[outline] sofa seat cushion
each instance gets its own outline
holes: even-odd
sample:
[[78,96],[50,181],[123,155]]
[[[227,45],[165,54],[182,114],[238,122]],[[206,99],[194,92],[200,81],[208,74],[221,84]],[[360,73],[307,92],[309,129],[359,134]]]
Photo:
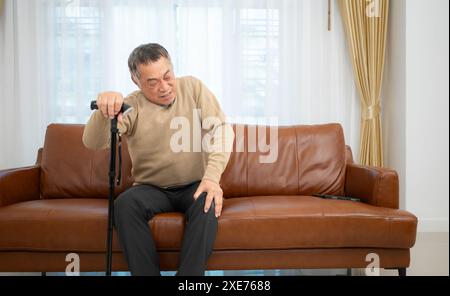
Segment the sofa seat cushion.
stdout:
[[[108,201],[104,199],[89,199],[85,198],[65,199],[52,199],[23,202],[0,208],[0,250],[49,251],[94,252],[102,252],[106,250],[107,228],[107,209]],[[155,236],[162,239],[156,239],[157,247],[161,249],[178,249],[182,238],[184,216],[180,213],[164,213],[157,216],[149,222]],[[120,248],[114,229],[113,244],[113,250],[119,252]]]
[[[305,248],[352,248],[356,247],[401,248],[409,248],[414,245],[417,222],[416,216],[404,211],[376,207],[365,204],[346,201],[325,200],[309,196],[260,196],[225,199],[223,213],[219,220],[219,229],[214,249],[220,250],[288,249]],[[23,202],[0,208],[0,250],[16,250],[86,252],[99,252],[105,250],[107,221],[107,199],[53,199]],[[180,213],[164,213],[157,216],[149,222],[158,250],[179,250],[184,230],[184,216]],[[116,252],[120,249],[115,236],[112,247]]]
[[350,201],[326,200],[321,198],[309,196],[259,196],[229,199],[225,201],[223,213],[220,218],[219,231],[216,243],[216,249],[285,249],[308,248],[353,248],[357,247],[368,248],[410,248],[414,245],[416,236],[417,218],[408,212],[399,210],[372,206],[368,204]]

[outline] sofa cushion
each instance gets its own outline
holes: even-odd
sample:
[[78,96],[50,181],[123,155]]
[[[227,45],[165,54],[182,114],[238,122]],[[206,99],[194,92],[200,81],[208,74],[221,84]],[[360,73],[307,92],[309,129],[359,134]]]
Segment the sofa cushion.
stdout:
[[[346,160],[346,147],[342,128],[338,123],[322,125],[279,127],[276,131],[278,135],[277,157],[274,162],[265,163],[261,156],[269,157],[271,151],[264,153],[260,152],[261,143],[270,143],[270,128],[260,130],[251,126],[237,125],[233,127],[236,135],[234,149],[226,169],[222,175],[221,183],[225,196],[231,197],[279,195],[310,195],[317,193],[344,195]],[[256,145],[251,143],[256,141]]]
[[344,195],[346,162],[346,149],[344,136],[341,124],[327,124],[321,125],[299,126],[295,128],[296,132],[298,167],[298,195],[310,195],[317,193]]
[[[353,247],[408,248],[414,246],[417,220],[413,215],[403,211],[376,207],[365,204],[345,201],[324,200],[309,196],[260,196],[229,199],[225,200],[223,212],[219,220],[219,227],[214,249],[219,250],[287,249],[306,248],[349,248]],[[96,252],[105,251],[107,219],[107,199],[53,199],[18,203],[0,208],[0,250],[32,250],[39,251]],[[158,250],[180,250],[184,227],[184,216],[180,213],[164,213],[156,216],[149,222]],[[120,249],[115,236],[113,247],[116,252]]]
[[[84,125],[54,124],[50,124],[47,129],[41,163],[41,195],[43,199],[62,198],[108,198],[108,190],[109,150],[92,151],[83,146],[82,139]],[[126,139],[124,139],[123,148],[123,160],[122,183],[120,187],[116,187],[116,193],[118,194],[122,192],[134,182],[131,176],[131,162],[126,143]]]
[[406,211],[377,207],[362,203],[349,201],[327,200],[311,196],[259,196],[227,199],[224,205],[224,209],[219,221],[219,231],[215,247],[226,250],[237,249],[272,249],[372,247],[389,248],[411,248],[415,242],[417,218]]

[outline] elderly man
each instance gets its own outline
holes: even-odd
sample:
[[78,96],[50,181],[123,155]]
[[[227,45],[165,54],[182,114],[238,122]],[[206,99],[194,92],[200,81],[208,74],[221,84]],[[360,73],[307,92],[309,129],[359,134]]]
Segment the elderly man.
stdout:
[[[83,142],[86,147],[96,150],[108,148],[110,142],[109,135],[110,119],[117,115],[119,122],[119,133],[127,138],[135,184],[116,199],[114,218],[119,240],[132,275],[160,275],[159,258],[148,222],[158,213],[178,211],[185,214],[186,225],[182,245],[177,275],[204,275],[207,260],[212,251],[216,236],[218,221],[222,209],[223,195],[219,182],[222,173],[227,165],[234,137],[232,129],[225,121],[225,117],[215,97],[200,80],[192,77],[175,77],[170,57],[166,49],[156,43],[138,46],[131,54],[128,63],[132,79],[139,89],[125,98],[118,92],[106,92],[98,94],[97,103],[99,109],[93,113],[84,130]],[[134,109],[125,115],[119,113],[124,102]],[[176,130],[181,124],[182,130]],[[185,142],[180,145],[180,139]]]

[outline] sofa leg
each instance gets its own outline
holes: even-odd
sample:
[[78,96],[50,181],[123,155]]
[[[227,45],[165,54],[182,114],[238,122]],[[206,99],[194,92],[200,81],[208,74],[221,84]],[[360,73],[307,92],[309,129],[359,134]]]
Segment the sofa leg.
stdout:
[[406,268],[398,268],[398,274],[400,277],[407,276]]
[[352,276],[352,269],[351,268],[347,268],[347,276]]
[[46,276],[46,272],[41,272],[41,276]]

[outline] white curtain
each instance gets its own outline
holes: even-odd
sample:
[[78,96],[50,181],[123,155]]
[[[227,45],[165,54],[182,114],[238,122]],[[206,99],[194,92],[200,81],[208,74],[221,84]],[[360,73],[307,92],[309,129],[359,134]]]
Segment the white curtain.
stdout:
[[63,0],[5,0],[3,14],[0,18],[0,126],[0,169],[29,165],[34,162],[37,149],[43,145],[46,126],[52,122],[85,123],[90,115],[89,104],[101,90],[115,90],[126,94],[136,89],[130,79],[127,67],[127,58],[132,49],[143,43],[158,42],[170,51],[177,76],[190,75],[198,77],[215,93],[230,121],[246,123],[262,122],[273,123],[269,118],[276,117],[278,125],[311,124],[337,122],[343,125],[347,143],[358,152],[359,122],[359,105],[339,14],[334,12],[332,32],[327,31],[327,0]]

